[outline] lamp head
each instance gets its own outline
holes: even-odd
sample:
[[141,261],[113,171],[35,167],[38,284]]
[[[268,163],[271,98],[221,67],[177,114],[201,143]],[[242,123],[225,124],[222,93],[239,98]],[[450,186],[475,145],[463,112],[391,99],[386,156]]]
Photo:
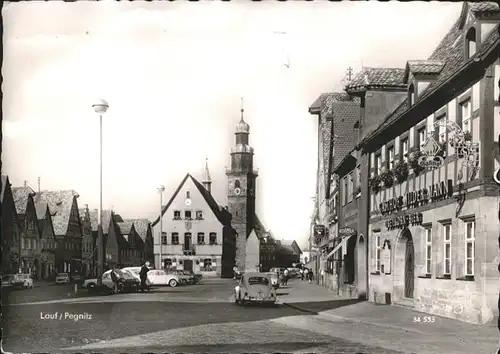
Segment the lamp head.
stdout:
[[162,185],[157,189],[161,192],[164,192],[165,191],[165,187],[166,186]]
[[92,105],[92,106],[94,110],[97,114],[102,114],[106,113],[107,109],[109,108],[109,104],[104,100],[102,99],[98,99],[97,102]]

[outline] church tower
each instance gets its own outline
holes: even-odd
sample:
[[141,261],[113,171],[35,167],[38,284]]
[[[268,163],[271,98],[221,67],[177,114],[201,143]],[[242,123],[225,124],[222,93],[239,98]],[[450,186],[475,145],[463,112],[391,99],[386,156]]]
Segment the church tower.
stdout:
[[243,100],[242,98],[241,114],[241,118],[236,127],[235,138],[235,145],[231,150],[231,167],[226,172],[228,179],[228,210],[232,215],[232,226],[237,231],[236,244],[236,266],[241,270],[245,270],[245,259],[247,238],[254,227],[255,217],[255,193],[257,173],[253,168],[253,149],[249,144],[249,134],[250,126],[244,121],[243,114]]

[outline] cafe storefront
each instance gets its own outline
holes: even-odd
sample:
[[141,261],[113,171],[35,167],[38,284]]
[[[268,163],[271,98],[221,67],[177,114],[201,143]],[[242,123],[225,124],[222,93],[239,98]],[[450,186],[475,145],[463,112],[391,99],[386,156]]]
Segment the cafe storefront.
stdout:
[[498,232],[495,227],[499,212],[498,199],[482,195],[480,188],[473,182],[455,184],[453,180],[437,180],[438,171],[412,176],[406,181],[391,188],[372,193],[371,218],[369,224],[370,248],[369,300],[380,303],[405,305],[426,313],[453,318],[468,322],[484,324],[493,320],[498,293],[497,262],[496,240]]

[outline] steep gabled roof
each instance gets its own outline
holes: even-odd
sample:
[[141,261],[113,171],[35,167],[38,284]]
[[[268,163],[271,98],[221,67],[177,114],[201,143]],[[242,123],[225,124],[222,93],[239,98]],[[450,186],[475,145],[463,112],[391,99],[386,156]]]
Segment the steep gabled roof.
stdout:
[[357,131],[354,127],[354,124],[359,120],[361,111],[360,108],[359,103],[353,102],[336,102],[333,106],[332,114],[335,134],[334,133],[333,142],[335,152],[333,156],[333,165],[332,170],[334,170],[344,158],[346,156],[350,153],[357,143]]
[[345,88],[347,92],[371,88],[403,88],[407,85],[404,84],[404,74],[405,70],[400,68],[379,68],[365,67],[355,76],[351,82],[347,84]]
[[55,235],[65,235],[67,231],[68,226],[74,199],[79,195],[73,190],[62,190],[60,191],[43,191],[35,195],[35,204],[40,200],[45,202],[48,204],[52,219]]
[[92,209],[94,210],[90,210],[89,213],[91,224],[92,231],[97,232],[98,230],[98,222],[99,224],[98,215],[98,210],[96,209]]
[[113,216],[114,212],[110,209],[107,210],[103,210],[102,212],[103,228],[102,226],[103,232],[103,234],[108,234],[109,232],[109,228],[112,216]]
[[147,237],[147,233],[151,223],[148,219],[126,219],[125,221],[129,222],[133,222],[136,231],[140,238],[145,242]]
[[26,215],[26,211],[28,203],[29,198],[34,196],[35,192],[29,187],[15,187],[11,188],[13,196],[14,201],[18,215]]
[[329,106],[332,102],[343,101],[359,100],[359,98],[351,96],[344,92],[332,92],[330,93],[322,93],[314,102],[309,108],[309,113],[313,114],[317,114],[321,113],[323,115],[328,113]]
[[47,210],[48,206],[47,202],[46,202],[42,200],[37,200],[35,203],[35,207],[38,220],[45,220],[47,216]]
[[[416,104],[417,105],[428,97],[432,95],[440,89],[440,87],[461,70],[474,62],[474,60],[488,53],[493,49],[499,46],[499,41],[498,24],[492,31],[481,45],[478,52],[471,58],[465,58],[464,41],[464,33],[460,26],[460,21],[463,19],[458,19],[441,41],[430,56],[428,60],[435,61],[443,61],[445,65],[435,79],[421,94]],[[412,107],[409,106],[407,98],[395,110],[388,115],[380,126],[367,136],[363,140],[359,145],[364,145],[379,135],[394,123],[402,118]],[[464,8],[468,5],[464,4]]]
[[123,221],[125,222],[117,222],[118,227],[119,227],[122,234],[123,235],[128,235],[132,233],[133,229],[133,222],[127,221]]
[[[167,211],[188,179],[190,178],[203,197],[205,201],[215,215],[219,222],[223,225],[227,225],[229,222],[229,212],[228,212],[220,207],[212,196],[199,181],[198,181],[190,174],[188,172],[179,185],[170,199],[167,203],[162,210],[162,216]],[[159,217],[158,216],[152,224],[153,228],[159,221]]]

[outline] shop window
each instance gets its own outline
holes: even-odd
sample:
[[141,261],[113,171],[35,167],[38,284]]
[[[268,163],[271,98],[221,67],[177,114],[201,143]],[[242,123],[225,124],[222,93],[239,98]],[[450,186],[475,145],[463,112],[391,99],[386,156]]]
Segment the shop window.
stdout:
[[444,269],[443,274],[448,276],[451,275],[451,245],[452,231],[451,224],[445,224],[447,225],[443,225],[443,231],[444,253]]
[[465,223],[465,276],[474,276],[475,252],[475,221],[469,221]]
[[425,229],[425,242],[426,246],[425,251],[425,258],[426,262],[425,266],[426,272],[427,275],[431,275],[432,271],[432,230],[430,227]]
[[203,232],[199,232],[197,235],[197,243],[201,245],[205,244],[205,236]]
[[381,237],[380,233],[375,233],[374,236],[375,241],[375,245],[376,269],[377,272],[380,272],[381,268]]
[[388,157],[388,166],[389,170],[392,170],[394,168],[394,164],[395,152],[394,146],[392,146],[387,149]]
[[179,243],[179,233],[175,232],[174,233],[173,232],[171,236],[172,238],[172,244],[174,245],[178,245]]
[[167,234],[166,232],[162,232],[161,243],[162,245],[166,245],[167,243]]
[[382,158],[381,154],[377,154],[375,157],[376,174],[379,175],[382,173]]
[[470,98],[460,104],[460,114],[462,121],[461,127],[463,132],[471,132],[471,121],[472,111]]
[[191,220],[192,218],[192,212],[190,210],[186,210],[184,213],[185,217],[185,220]]
[[217,244],[217,234],[215,232],[211,232],[209,235],[209,239],[210,245],[214,245]]
[[401,154],[403,162],[408,162],[409,143],[409,139],[407,138],[403,139],[402,138],[401,145],[402,149]]
[[164,268],[167,269],[171,269],[172,267],[172,259],[168,258],[167,258],[163,260],[164,264]]
[[204,259],[203,264],[204,271],[212,271],[212,260],[207,258],[208,259]]
[[181,212],[178,210],[174,210],[174,215],[173,220],[181,220]]
[[424,128],[419,129],[417,133],[417,142],[416,146],[418,146],[421,150],[425,143],[427,138],[427,134],[426,127],[422,127]]
[[467,33],[466,38],[466,58],[470,58],[476,54],[476,33],[475,28],[471,27]]

